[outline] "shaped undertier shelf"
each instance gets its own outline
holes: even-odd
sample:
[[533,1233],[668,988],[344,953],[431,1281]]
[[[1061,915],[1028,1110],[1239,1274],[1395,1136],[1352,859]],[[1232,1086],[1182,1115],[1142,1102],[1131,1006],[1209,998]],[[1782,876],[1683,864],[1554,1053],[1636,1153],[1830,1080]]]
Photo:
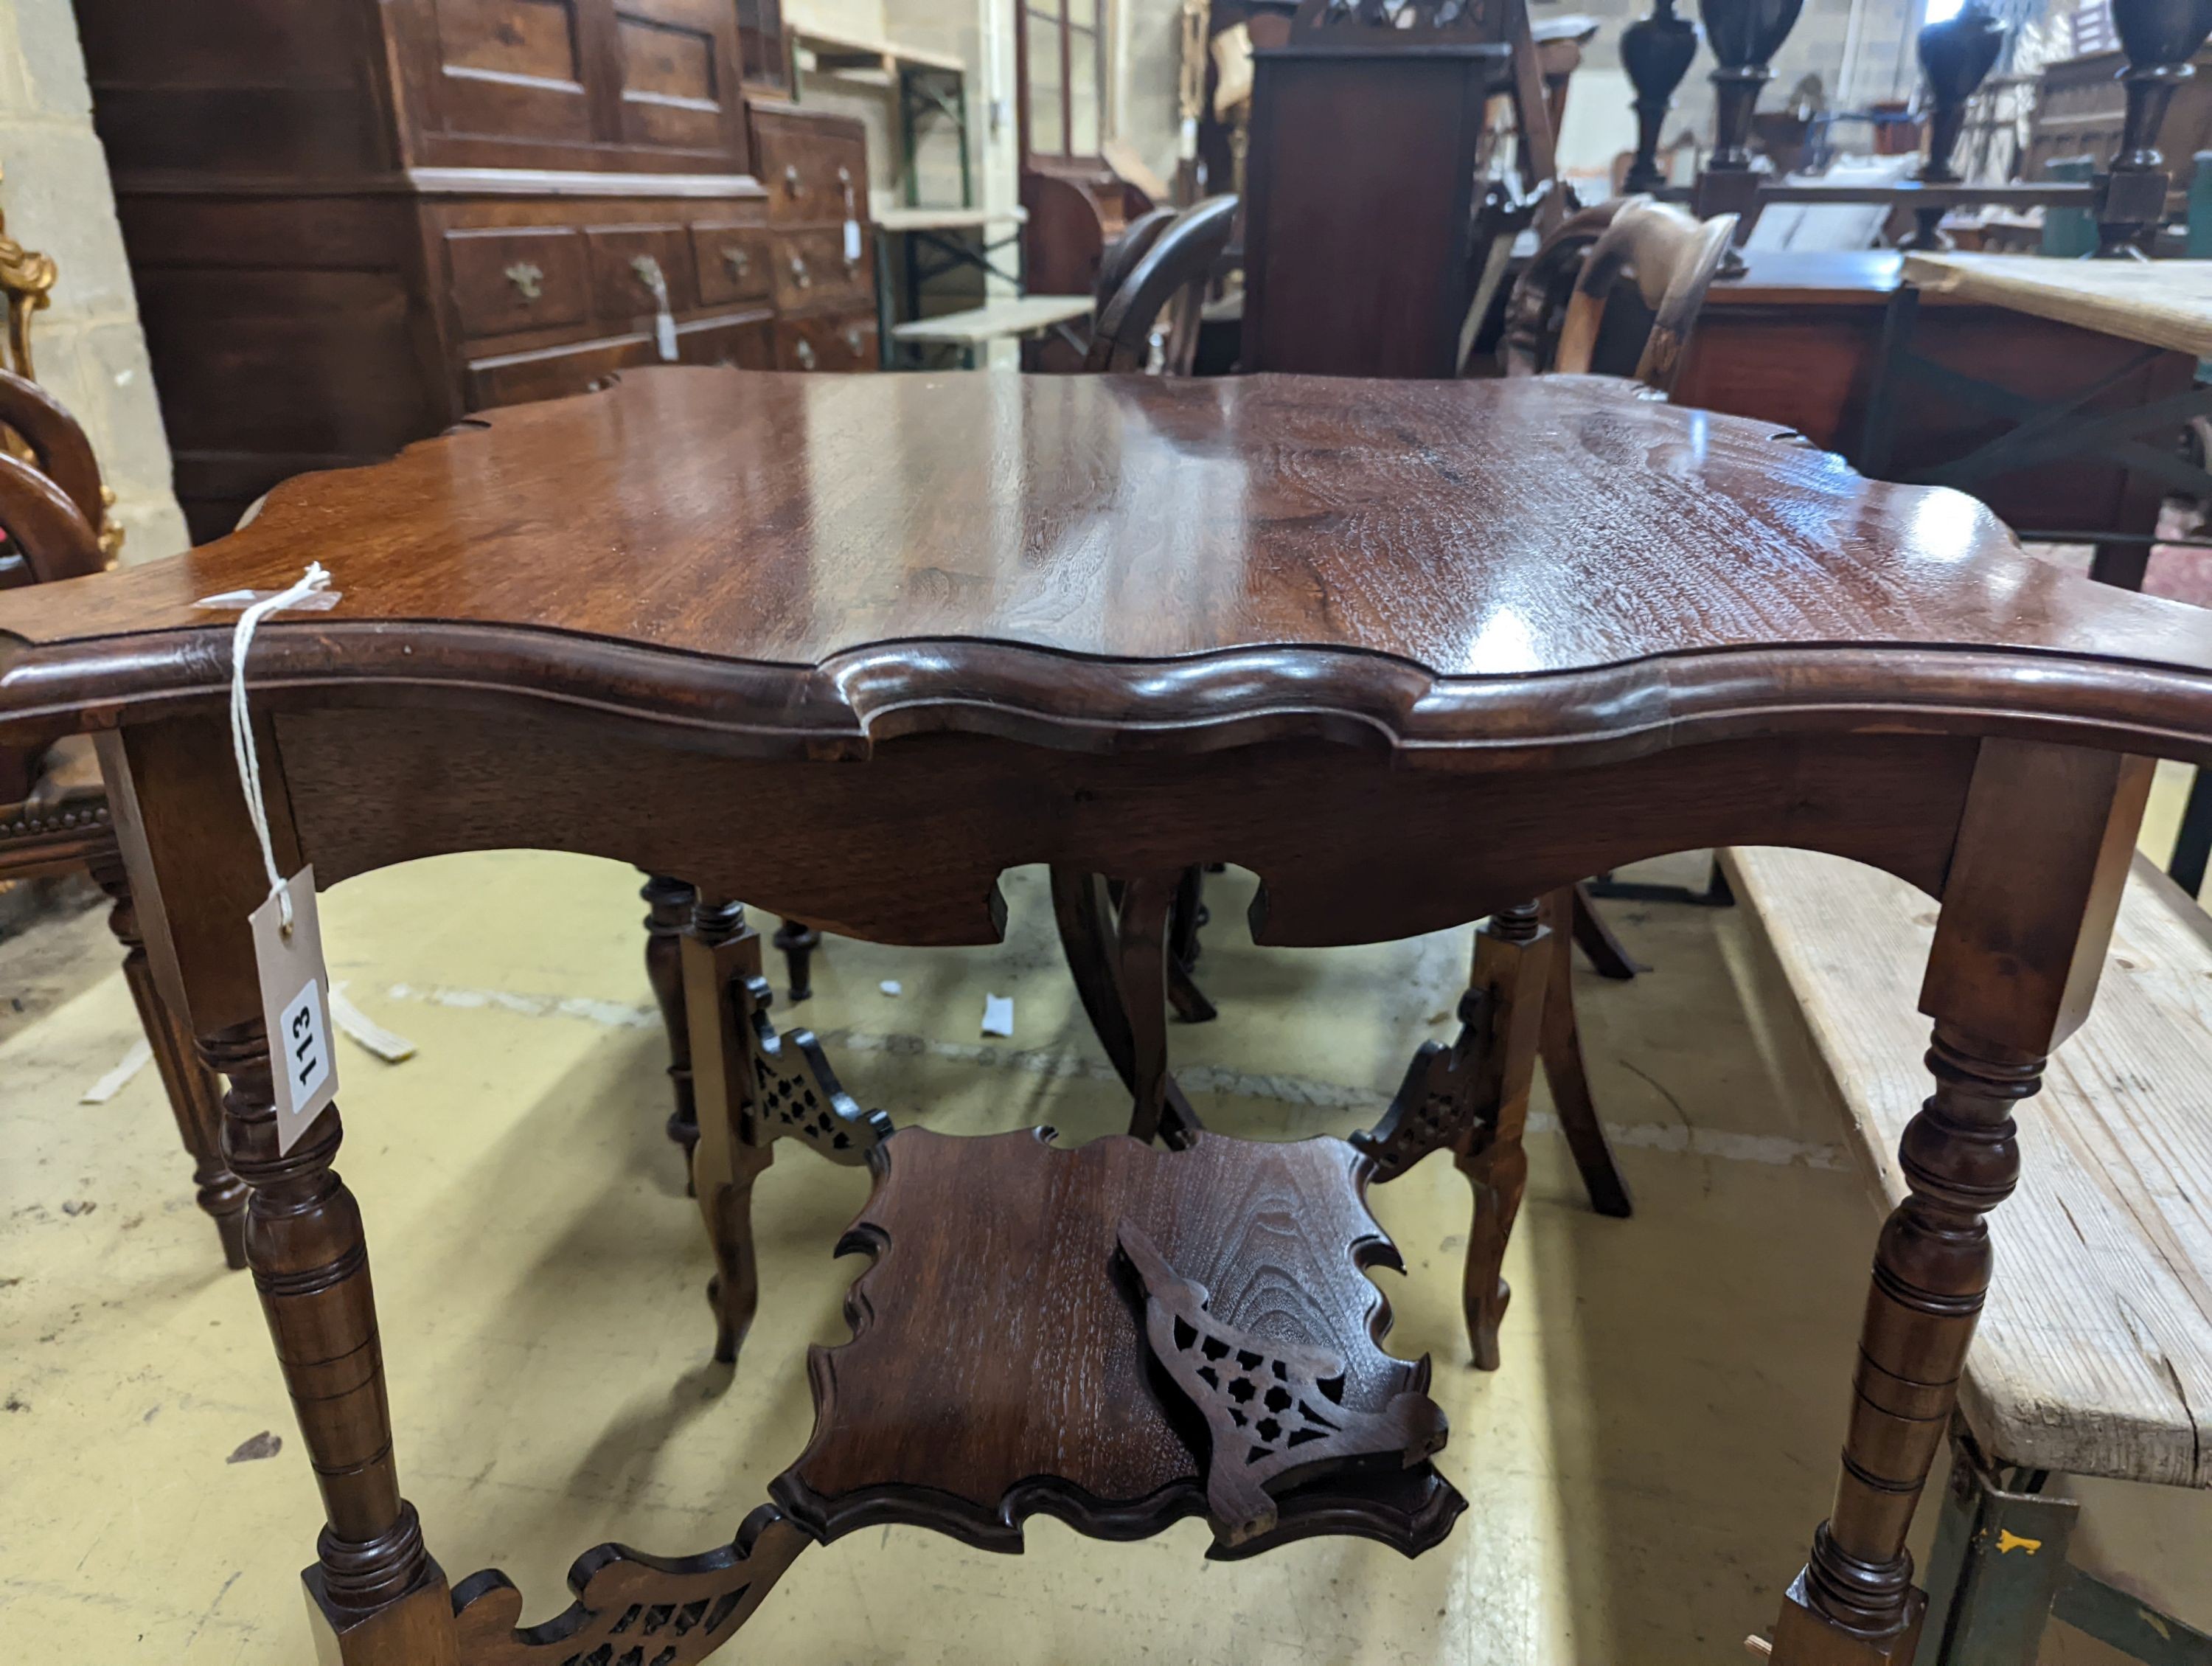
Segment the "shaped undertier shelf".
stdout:
[[853,1341],[810,1355],[817,1423],[806,1450],[771,1490],[791,1518],[823,1540],[888,1522],[931,1527],[984,1548],[1019,1551],[1024,1518],[1040,1511],[1105,1539],[1143,1538],[1190,1514],[1209,1517],[1216,1557],[1242,1556],[1315,1534],[1358,1534],[1414,1555],[1443,1540],[1465,1503],[1426,1460],[1444,1442],[1444,1418],[1425,1393],[1430,1368],[1383,1353],[1389,1307],[1364,1268],[1401,1263],[1363,1200],[1369,1161],[1340,1140],[1256,1143],[1208,1134],[1177,1152],[1116,1136],[1062,1150],[1046,1129],[969,1139],[905,1128],[873,1154],[874,1192],[839,1249],[875,1256],[847,1297]]

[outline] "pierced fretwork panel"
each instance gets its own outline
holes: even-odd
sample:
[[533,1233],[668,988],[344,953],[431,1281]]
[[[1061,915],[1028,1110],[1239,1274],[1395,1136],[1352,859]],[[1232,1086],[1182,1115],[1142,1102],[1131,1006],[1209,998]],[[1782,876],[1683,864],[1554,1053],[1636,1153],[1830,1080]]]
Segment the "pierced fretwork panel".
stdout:
[[796,1137],[832,1161],[850,1165],[864,1164],[869,1153],[894,1131],[889,1117],[880,1110],[865,1110],[842,1089],[826,1055],[811,1031],[801,1029],[780,1035],[767,1015],[773,992],[764,977],[746,979],[745,998],[752,1093],[749,1120],[754,1143],[764,1146],[778,1137]]
[[1383,1118],[1374,1129],[1352,1135],[1351,1142],[1371,1158],[1377,1183],[1396,1179],[1433,1150],[1457,1147],[1496,1117],[1497,1105],[1485,1102],[1486,1084],[1493,1078],[1484,1067],[1491,1042],[1492,1003],[1483,991],[1469,989],[1463,994],[1458,1009],[1462,1027],[1449,1047],[1431,1041],[1418,1049]]
[[1443,1448],[1448,1430],[1442,1412],[1424,1393],[1397,1394],[1380,1414],[1343,1406],[1345,1361],[1326,1350],[1292,1347],[1242,1333],[1217,1321],[1208,1310],[1209,1291],[1175,1273],[1141,1231],[1124,1220],[1117,1232],[1121,1250],[1136,1271],[1146,1294],[1146,1334],[1152,1353],[1207,1422],[1211,1444],[1206,1478],[1208,1512],[1222,1538],[1232,1546],[1273,1529],[1278,1512],[1267,1485],[1363,1458],[1395,1457],[1409,1468]]
[[479,1572],[457,1586],[453,1596],[462,1666],[696,1666],[724,1645],[753,1613],[810,1538],[771,1505],[750,1515],[732,1544],[691,1558],[668,1560],[647,1556],[617,1544],[602,1545],[577,1560],[568,1577],[578,1600],[556,1618],[534,1627],[517,1628],[523,1602],[518,1589],[497,1569]]

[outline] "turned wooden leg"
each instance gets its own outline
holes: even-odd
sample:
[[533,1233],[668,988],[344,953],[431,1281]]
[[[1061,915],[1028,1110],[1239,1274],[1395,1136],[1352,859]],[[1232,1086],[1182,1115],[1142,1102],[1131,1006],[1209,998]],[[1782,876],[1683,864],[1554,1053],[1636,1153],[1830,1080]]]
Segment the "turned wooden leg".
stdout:
[[795,1004],[811,998],[811,958],[821,942],[819,932],[800,921],[786,919],[774,935],[773,945],[783,953],[787,964],[788,1000]]
[[1182,871],[1170,911],[1168,934],[1167,990],[1169,1001],[1176,1017],[1185,1023],[1207,1023],[1218,1017],[1218,1010],[1194,982],[1194,970],[1200,952],[1200,931],[1209,917],[1203,898],[1204,868],[1194,865]]
[[1926,1602],[1913,1584],[1905,1538],[1932,1461],[1945,1437],[1966,1356],[1993,1271],[1986,1213],[2012,1192],[2021,1172],[2014,1110],[2039,1089],[2046,1055],[2087,1017],[2120,899],[2151,775],[2148,762],[2071,748],[1991,739],[1981,745],[1948,873],[1920,1006],[1935,1020],[1929,1060],[1936,1090],[1902,1135],[1899,1158],[1909,1194],[1889,1217],[1878,1242],[1835,1503],[1784,1602],[1772,1646],[1776,1666],[1905,1666],[1914,1658]]
[[1181,875],[1145,877],[1127,881],[1122,888],[1117,928],[1116,979],[1127,1018],[1133,1049],[1131,1136],[1148,1143],[1160,1136],[1170,1081],[1168,1045],[1170,922]]
[[667,1136],[682,1148],[689,1171],[692,1152],[699,1139],[689,1029],[685,1010],[681,939],[689,925],[697,892],[687,882],[663,876],[649,876],[639,896],[647,903],[646,960],[647,974],[664,1020],[671,1061],[668,1069],[674,1104],[666,1123]]
[[[1118,925],[1107,879],[1081,870],[1054,866],[1049,873],[1057,929],[1071,976],[1093,1030],[1118,1074],[1133,1093],[1136,1086],[1136,1047],[1127,1006],[1120,985]],[[1170,1075],[1164,1087],[1162,1124],[1170,1144],[1180,1144],[1201,1129],[1200,1121]]]
[[1556,933],[1564,926],[1571,928],[1572,938],[1600,976],[1613,981],[1629,981],[1646,969],[1630,956],[1597,908],[1586,881],[1572,886],[1565,894],[1569,903],[1568,919],[1549,921]]
[[204,1061],[228,1078],[222,1146],[231,1167],[251,1190],[246,1214],[246,1255],[324,1502],[327,1523],[318,1542],[316,1563],[303,1572],[312,1605],[342,1666],[458,1666],[459,1657],[447,1581],[427,1552],[414,1509],[399,1493],[366,1244],[357,1204],[331,1166],[343,1134],[336,1106],[327,1109],[289,1153],[279,1153],[267,1033],[258,1019],[201,1038]]
[[1567,935],[1562,927],[1581,905],[1581,887],[1547,895],[1541,906],[1541,917],[1553,933],[1554,951],[1549,957],[1540,1043],[1540,1055],[1553,1104],[1595,1212],[1603,1215],[1626,1219],[1632,1212],[1629,1194],[1616,1164],[1589,1090],[1573,991],[1571,956],[1564,951]]
[[213,1074],[201,1063],[184,1025],[159,992],[145,947],[129,881],[119,854],[94,862],[91,873],[114,903],[109,916],[110,929],[125,948],[125,975],[185,1149],[193,1160],[198,1205],[215,1222],[228,1266],[234,1269],[246,1268],[245,1220],[247,1188],[226,1165],[221,1149],[222,1089]]
[[745,1077],[750,1056],[741,1026],[750,1021],[742,991],[745,980],[761,976],[760,940],[738,903],[702,900],[696,907],[679,949],[698,1116],[692,1179],[718,1271],[708,1292],[717,1323],[714,1358],[733,1364],[757,1311],[759,1280],[750,1217],[753,1185],[772,1160],[772,1146],[751,1143],[743,1115],[750,1091]]
[[1482,1097],[1497,1107],[1494,1122],[1466,1131],[1455,1150],[1455,1163],[1474,1189],[1474,1213],[1464,1274],[1463,1302],[1474,1362],[1480,1370],[1496,1370],[1499,1364],[1498,1332],[1511,1292],[1500,1271],[1526,1184],[1527,1161],[1523,1141],[1528,1100],[1539,1052],[1548,958],[1561,949],[1540,919],[1539,904],[1531,903],[1499,910],[1477,932],[1471,987],[1493,1005],[1492,1041],[1485,1062],[1493,1079]]

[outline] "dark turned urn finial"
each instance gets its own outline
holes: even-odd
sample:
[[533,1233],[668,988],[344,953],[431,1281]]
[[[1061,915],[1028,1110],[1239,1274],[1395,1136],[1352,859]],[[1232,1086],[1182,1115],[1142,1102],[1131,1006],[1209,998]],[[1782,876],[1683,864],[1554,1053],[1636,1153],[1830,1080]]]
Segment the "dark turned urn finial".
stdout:
[[1800,14],[1803,0],[1698,0],[1705,37],[1719,65],[1711,76],[1717,90],[1716,145],[1707,165],[1711,171],[1747,171],[1752,166],[1749,143],[1753,117],[1760,88],[1772,76],[1769,61],[1787,39]]
[[[1963,129],[1970,100],[2001,55],[2007,33],[2004,25],[1986,9],[1985,0],[1968,0],[1963,9],[1949,20],[1924,26],[1917,38],[1917,53],[1931,103],[1928,154],[1915,179],[1929,185],[1957,184],[1961,179],[1952,161]],[[1938,228],[1943,208],[1916,208],[1917,229],[1905,246],[1911,249],[1937,250],[1946,246]]]
[[2120,151],[2112,162],[2099,212],[2100,255],[2117,255],[2146,242],[2163,217],[2167,175],[2155,142],[2176,89],[2195,73],[2191,61],[2212,32],[2212,0],[2112,0],[2112,15],[2130,66],[2120,74],[2127,100]]
[[1694,58],[1698,41],[1698,26],[1674,15],[1674,0],[1655,0],[1654,13],[1625,28],[1620,44],[1622,60],[1637,94],[1632,103],[1638,122],[1638,142],[1623,183],[1629,193],[1655,191],[1668,183],[1656,161],[1663,122],[1675,92]]

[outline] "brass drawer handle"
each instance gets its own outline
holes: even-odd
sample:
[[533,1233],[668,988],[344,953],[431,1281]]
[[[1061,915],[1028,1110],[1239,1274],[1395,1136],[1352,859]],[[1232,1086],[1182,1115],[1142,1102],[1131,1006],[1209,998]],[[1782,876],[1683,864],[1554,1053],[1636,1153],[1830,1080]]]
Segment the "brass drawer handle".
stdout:
[[803,289],[811,287],[811,279],[805,263],[801,256],[794,253],[790,257],[789,263],[791,275],[797,287]]
[[817,356],[811,343],[802,338],[794,346],[794,356],[803,370],[813,370],[817,365]]
[[750,255],[743,247],[725,247],[720,254],[732,278],[741,282],[747,277],[750,268]]
[[783,177],[787,193],[793,198],[801,197],[805,194],[801,185],[799,169],[795,164],[788,164],[784,170]]
[[863,334],[860,326],[856,325],[848,327],[844,333],[844,339],[851,353],[857,358],[863,352]]
[[544,274],[541,267],[528,262],[520,262],[506,268],[503,274],[516,289],[526,301],[535,301],[542,297]]
[[629,264],[632,271],[638,282],[654,299],[665,304],[667,288],[664,272],[656,258],[648,252],[634,256]]

